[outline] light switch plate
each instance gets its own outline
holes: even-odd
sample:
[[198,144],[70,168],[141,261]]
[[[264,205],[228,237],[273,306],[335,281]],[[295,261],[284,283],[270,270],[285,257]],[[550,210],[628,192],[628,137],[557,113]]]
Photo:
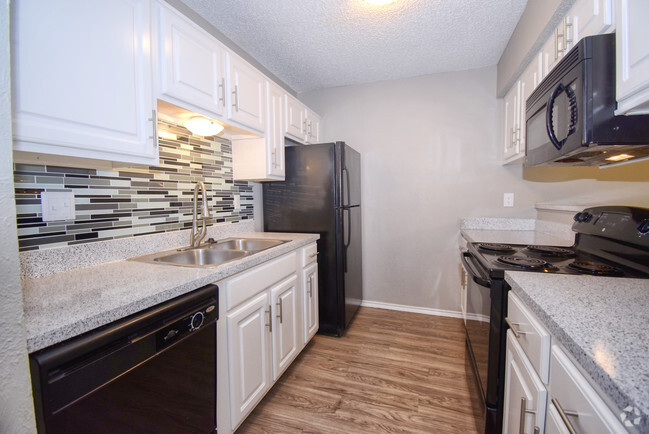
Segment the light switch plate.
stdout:
[[504,193],[503,200],[503,206],[506,207],[513,207],[514,205],[514,193]]
[[233,204],[234,210],[240,210],[241,206],[240,201],[240,195],[236,194],[234,194],[233,197]]
[[41,193],[42,217],[43,221],[75,220],[75,200],[73,192],[45,192],[45,191]]

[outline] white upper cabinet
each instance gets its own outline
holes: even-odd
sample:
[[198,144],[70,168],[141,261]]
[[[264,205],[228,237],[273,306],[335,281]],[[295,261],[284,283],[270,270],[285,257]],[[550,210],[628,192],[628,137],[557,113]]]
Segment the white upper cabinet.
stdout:
[[228,119],[259,133],[264,133],[265,129],[265,84],[266,80],[263,74],[234,53],[227,52],[227,66],[230,103],[228,105],[227,115]]
[[504,97],[504,111],[505,109],[503,160],[504,164],[508,164],[519,158],[521,154],[520,139],[520,99],[521,95],[520,90],[520,81],[517,81],[515,84]]
[[568,14],[572,19],[572,28],[574,32],[573,45],[583,38],[589,36],[606,33],[613,30],[613,9],[612,0],[579,0],[573,7]]
[[646,22],[649,15],[649,2],[645,0],[617,0],[615,12],[617,24],[616,47],[616,70],[618,110],[615,114],[649,114],[649,42],[649,27]]
[[306,111],[306,143],[318,143],[320,140],[320,116],[316,114],[312,111],[307,108]]
[[233,174],[234,180],[262,181],[281,181],[285,179],[284,126],[283,122],[284,114],[284,90],[267,79],[266,84],[266,132],[264,138],[256,138],[238,139],[232,141],[233,157]]
[[162,3],[157,3],[158,45],[158,96],[162,99],[217,119],[223,116],[226,104],[225,95],[225,56],[224,51],[214,38],[195,24]]
[[156,133],[157,123],[152,92],[152,78],[150,39],[150,0],[89,0],[83,2],[49,1],[44,2],[24,1],[12,2],[12,81],[14,150],[35,153],[87,158],[138,164],[157,164],[158,158]]
[[286,93],[285,98],[285,135],[300,142],[304,142],[306,138],[306,106],[294,97]]

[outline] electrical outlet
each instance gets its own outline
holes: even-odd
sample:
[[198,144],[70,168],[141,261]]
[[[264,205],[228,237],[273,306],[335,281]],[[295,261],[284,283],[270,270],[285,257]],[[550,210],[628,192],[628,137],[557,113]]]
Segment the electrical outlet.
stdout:
[[234,210],[240,210],[241,206],[240,201],[240,195],[236,194],[234,195],[233,196],[233,204]]
[[503,200],[503,206],[506,207],[513,207],[514,205],[514,193],[504,193]]
[[75,201],[73,192],[45,192],[41,192],[42,218],[43,221],[50,221],[71,220],[75,220]]

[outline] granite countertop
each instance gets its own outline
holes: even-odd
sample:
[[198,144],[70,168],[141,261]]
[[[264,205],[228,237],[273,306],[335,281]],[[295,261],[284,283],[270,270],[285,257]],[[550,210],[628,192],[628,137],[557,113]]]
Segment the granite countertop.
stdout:
[[470,242],[484,242],[514,244],[535,244],[561,246],[572,246],[574,242],[574,235],[569,226],[540,221],[535,219],[507,218],[468,218],[460,220],[460,231],[463,238]]
[[119,260],[38,277],[23,279],[24,317],[27,334],[27,346],[30,353],[99,327],[226,277],[314,242],[320,237],[316,234],[292,234],[250,232],[240,236],[251,238],[271,238],[291,241],[261,252],[211,268],[197,268]]
[[617,409],[618,416],[625,411],[632,421],[639,416],[634,413],[637,408],[640,419],[635,427],[640,433],[649,433],[649,280],[567,275],[549,275],[538,273],[516,272],[506,272],[506,281],[511,285],[512,289],[530,308],[583,369]]

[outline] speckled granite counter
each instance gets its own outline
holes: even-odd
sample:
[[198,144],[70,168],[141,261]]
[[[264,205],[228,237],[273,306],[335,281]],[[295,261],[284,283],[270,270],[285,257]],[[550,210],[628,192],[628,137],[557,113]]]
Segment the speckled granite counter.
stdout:
[[310,234],[252,233],[241,235],[246,237],[291,240],[289,242],[253,255],[212,268],[194,268],[120,260],[53,274],[42,277],[23,279],[24,317],[27,333],[27,346],[30,353],[91,330],[183,294],[294,250],[317,240],[320,235]]
[[637,408],[640,413],[640,424],[636,427],[640,433],[649,433],[649,280],[565,275],[547,275],[539,273],[507,272],[506,279],[514,292],[525,302],[556,338],[590,376],[617,408],[618,415],[627,407]]
[[574,235],[569,226],[556,224],[532,219],[481,218],[467,218],[460,221],[461,236],[469,242],[486,242],[516,244],[537,244],[563,246],[571,246],[574,242]]

